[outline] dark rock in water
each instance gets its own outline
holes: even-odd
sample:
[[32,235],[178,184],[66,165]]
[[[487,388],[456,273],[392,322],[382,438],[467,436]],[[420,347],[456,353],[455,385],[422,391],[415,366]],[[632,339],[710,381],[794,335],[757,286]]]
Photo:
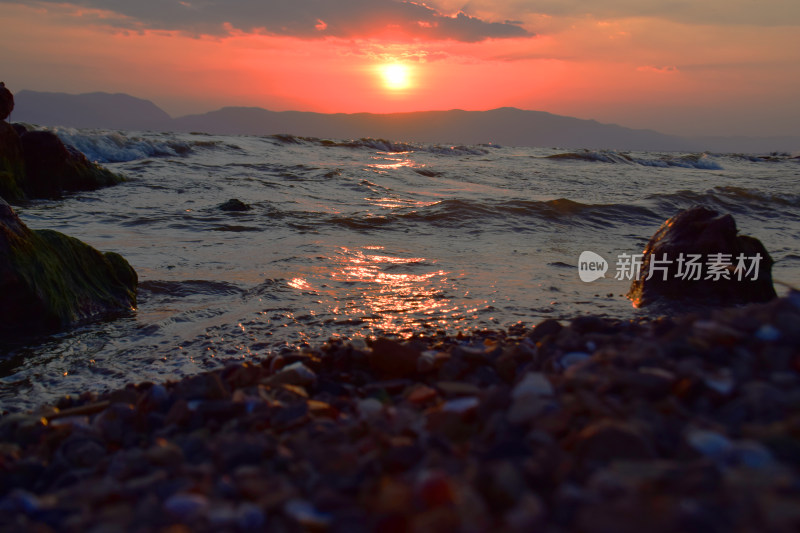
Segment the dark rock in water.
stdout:
[[231,211],[233,212],[240,211],[238,212],[251,210],[251,207],[243,202],[237,199],[231,199],[226,202],[220,205],[218,209],[225,211]]
[[[53,132],[37,131],[24,124],[10,124],[0,121],[0,195],[7,201],[15,203],[31,198],[45,197],[47,198],[58,197],[64,192],[82,190],[92,190],[124,181],[123,177],[89,161],[83,154],[74,148],[64,144]],[[6,93],[11,102],[10,107],[13,108],[13,96],[3,85],[0,89],[0,111],[4,111],[6,104]]]
[[0,120],[4,120],[9,117],[14,108],[14,101],[13,94],[6,88],[4,83],[0,81]]
[[20,136],[20,140],[25,167],[26,179],[22,189],[31,197],[59,197],[64,191],[92,190],[105,186],[112,185],[123,181],[122,177],[88,160],[83,154],[72,147],[64,144],[54,133],[46,131],[29,131]]
[[23,185],[25,180],[25,169],[19,137],[13,126],[0,120],[0,196],[12,202],[24,199]]
[[113,252],[102,253],[77,239],[49,230],[30,230],[17,216],[8,204],[0,198],[0,333],[4,337],[59,329],[103,314],[130,309],[136,305],[137,274],[123,257]]
[[737,235],[736,223],[731,215],[722,215],[707,207],[696,206],[683,211],[666,221],[649,241],[645,249],[639,278],[633,281],[628,296],[637,307],[649,304],[658,299],[693,301],[715,305],[727,305],[769,301],[777,296],[772,284],[771,269],[773,261],[763,244],[753,237]]

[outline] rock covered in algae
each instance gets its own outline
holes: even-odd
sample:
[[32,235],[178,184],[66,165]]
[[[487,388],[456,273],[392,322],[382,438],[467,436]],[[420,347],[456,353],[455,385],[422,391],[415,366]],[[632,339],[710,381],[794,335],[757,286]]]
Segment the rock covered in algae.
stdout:
[[50,198],[59,196],[66,191],[91,190],[121,182],[122,177],[88,160],[82,153],[70,146],[64,144],[54,133],[47,131],[29,131],[19,136],[25,168],[25,180],[22,186],[28,196]]
[[[122,182],[124,177],[88,160],[82,153],[61,141],[57,135],[48,131],[39,131],[21,124],[12,125],[0,120],[0,196],[10,203],[17,203],[33,198],[55,198],[66,192],[85,190],[92,190]],[[0,88],[0,116],[7,105],[5,100],[10,99],[10,109],[13,109],[13,96],[4,86]]]
[[664,222],[645,247],[639,278],[632,282],[628,297],[639,307],[661,299],[680,301],[695,301],[713,305],[729,305],[770,301],[777,296],[773,287],[771,268],[774,262],[764,246],[758,239],[737,234],[736,222],[730,214],[722,215],[716,211],[702,206],[696,206],[681,212]]
[[113,252],[102,253],[79,240],[51,230],[32,230],[27,228],[8,204],[0,197],[0,333],[4,337],[59,329],[101,315],[133,308],[136,304],[137,274],[124,258]]

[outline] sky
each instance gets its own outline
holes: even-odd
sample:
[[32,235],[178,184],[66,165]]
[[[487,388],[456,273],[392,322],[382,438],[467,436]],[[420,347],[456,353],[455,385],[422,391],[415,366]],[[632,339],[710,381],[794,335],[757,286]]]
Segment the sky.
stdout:
[[173,116],[210,111],[225,106],[255,106],[273,110],[295,110],[331,113],[382,113],[455,109],[482,110],[510,106],[683,135],[800,136],[800,1],[791,0],[430,0],[424,3],[398,0],[144,0],[122,2],[118,0],[0,0],[0,77],[13,92],[25,89],[68,93],[121,92],[151,100]]

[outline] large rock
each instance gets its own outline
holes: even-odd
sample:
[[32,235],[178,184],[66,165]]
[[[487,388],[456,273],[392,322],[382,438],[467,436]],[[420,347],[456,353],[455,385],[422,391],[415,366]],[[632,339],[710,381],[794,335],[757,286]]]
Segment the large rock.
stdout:
[[4,121],[0,121],[0,196],[13,202],[17,202],[24,199],[25,195],[22,186],[25,180],[25,169],[19,137],[13,126]]
[[8,118],[14,108],[14,100],[13,95],[5,86],[4,82],[0,82],[0,120],[4,120]]
[[[0,196],[13,203],[17,203],[32,198],[51,198],[58,197],[64,192],[83,190],[92,190],[124,181],[123,177],[89,161],[83,154],[72,147],[64,144],[54,133],[46,131],[37,131],[20,124],[11,125],[0,120]],[[0,81],[0,119],[5,119],[14,107],[13,96]]]
[[[738,235],[735,221],[731,215],[722,215],[706,207],[696,206],[679,213],[665,222],[650,240],[645,248],[640,277],[632,282],[628,296],[637,307],[662,299],[681,301],[691,301],[714,305],[722,305],[769,301],[776,297],[771,275],[773,261],[763,244],[756,238]],[[689,266],[690,256],[695,256],[700,267],[699,271]],[[754,267],[757,262],[757,274]]]
[[19,136],[25,167],[25,181],[22,186],[28,197],[41,197],[50,198],[60,196],[63,192],[83,190],[93,190],[101,187],[115,184],[124,181],[122,177],[88,160],[83,154],[72,147],[64,144],[54,133],[47,131],[29,131]]
[[136,303],[137,274],[124,258],[113,252],[102,253],[77,239],[49,230],[32,230],[26,227],[9,205],[0,197],[0,337],[7,338],[24,334],[52,331],[110,313],[133,309]]

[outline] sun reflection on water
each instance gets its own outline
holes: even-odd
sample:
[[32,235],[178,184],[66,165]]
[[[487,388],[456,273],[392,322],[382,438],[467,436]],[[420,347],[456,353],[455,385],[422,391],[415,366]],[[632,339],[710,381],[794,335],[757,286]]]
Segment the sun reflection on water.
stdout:
[[[326,268],[317,270],[312,281],[299,276],[288,281],[289,287],[323,297],[316,303],[323,304],[324,314],[332,315],[338,324],[361,325],[362,334],[390,334],[406,337],[421,329],[451,329],[460,321],[474,318],[479,309],[486,306],[490,302],[476,302],[470,299],[468,293],[458,293],[457,280],[465,274],[450,272],[439,267],[436,260],[418,256],[387,253],[383,246],[366,246],[358,248],[339,247],[325,259]],[[464,300],[470,301],[466,306]]]
[[373,163],[367,166],[370,168],[376,170],[379,172],[384,172],[392,170],[396,170],[405,167],[414,167],[418,165],[411,159],[407,157],[396,157],[410,153],[408,152],[393,153],[392,156],[383,155],[379,157],[373,157],[373,160],[386,161],[382,163]]
[[310,290],[311,286],[309,282],[305,279],[300,277],[295,277],[288,282],[288,285],[293,288],[301,290]]
[[389,197],[383,197],[379,198],[367,197],[365,200],[381,208],[388,209],[411,208],[420,208],[430,206],[438,202],[434,201],[423,201]]

